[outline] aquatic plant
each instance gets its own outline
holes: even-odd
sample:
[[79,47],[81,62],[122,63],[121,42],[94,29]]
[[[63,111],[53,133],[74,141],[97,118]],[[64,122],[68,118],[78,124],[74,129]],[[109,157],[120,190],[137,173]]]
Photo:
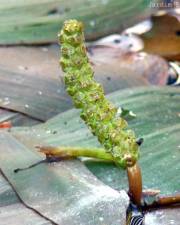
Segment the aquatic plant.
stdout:
[[91,131],[98,139],[107,152],[111,154],[115,163],[119,166],[125,168],[135,164],[139,157],[139,144],[136,140],[134,132],[127,128],[128,125],[126,120],[120,117],[119,109],[113,105],[110,101],[106,99],[103,88],[100,84],[96,82],[93,75],[94,73],[88,58],[84,42],[83,25],[82,23],[75,20],[69,20],[64,22],[64,26],[59,35],[59,39],[61,47],[61,56],[60,63],[65,75],[64,76],[64,80],[67,92],[72,97],[75,107],[81,109],[81,113],[80,116],[91,130]]

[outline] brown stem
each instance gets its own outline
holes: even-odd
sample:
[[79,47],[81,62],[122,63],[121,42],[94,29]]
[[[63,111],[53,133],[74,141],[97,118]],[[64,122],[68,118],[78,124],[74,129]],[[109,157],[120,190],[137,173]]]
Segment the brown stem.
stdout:
[[148,205],[148,207],[156,207],[167,206],[176,204],[180,204],[180,194],[175,194],[177,195],[167,196],[161,196],[157,197],[157,199],[151,204],[153,205]]
[[142,179],[141,170],[138,164],[136,163],[134,166],[130,167],[127,168],[127,172],[129,185],[129,192],[132,202],[138,206],[142,205],[141,204],[142,190]]

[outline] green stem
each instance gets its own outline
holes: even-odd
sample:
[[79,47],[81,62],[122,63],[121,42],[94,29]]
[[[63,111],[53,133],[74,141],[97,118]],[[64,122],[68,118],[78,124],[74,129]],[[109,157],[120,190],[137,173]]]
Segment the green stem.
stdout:
[[88,157],[105,160],[112,161],[113,161],[113,158],[111,154],[106,152],[106,150],[102,148],[92,148],[74,147],[64,147],[60,146],[58,147],[46,146],[42,146],[38,148],[40,148],[40,151],[48,156],[64,158],[79,157]]

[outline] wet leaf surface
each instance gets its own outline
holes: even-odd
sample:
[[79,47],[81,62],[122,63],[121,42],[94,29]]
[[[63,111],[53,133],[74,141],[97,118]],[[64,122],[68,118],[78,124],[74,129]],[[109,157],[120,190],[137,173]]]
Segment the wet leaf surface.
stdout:
[[[0,106],[4,108],[20,112],[38,120],[44,121],[59,113],[71,108],[72,108],[71,100],[70,99],[65,92],[63,82],[59,78],[59,74],[62,79],[62,73],[59,68],[58,57],[59,46],[55,45],[43,47],[18,47],[0,48],[1,63],[0,64]],[[168,72],[168,67],[166,62],[162,59],[156,56],[139,53],[122,53],[121,49],[105,47],[100,47],[98,48],[92,48],[90,52],[90,60],[92,61],[96,80],[102,84],[106,93],[110,93],[110,92],[128,87],[151,85],[165,85],[167,80]],[[3,57],[5,53],[6,57]]]
[[[131,110],[138,116],[133,120],[129,122],[130,126],[135,129],[138,137],[144,137],[144,143],[141,148],[141,155],[140,164],[142,168],[143,180],[143,185],[144,189],[150,188],[155,189],[160,189],[162,195],[172,194],[179,191],[180,187],[178,182],[180,178],[178,173],[179,169],[179,139],[180,127],[178,123],[180,119],[178,102],[180,97],[180,92],[178,88],[166,87],[168,88],[154,88],[141,88],[114,92],[107,97],[114,102],[118,106],[122,106]],[[13,128],[11,132],[20,142],[26,145],[29,149],[33,149],[35,145],[39,145],[84,146],[99,146],[97,140],[93,137],[79,118],[79,111],[72,109],[55,117],[44,124],[36,126],[32,128]],[[123,189],[127,189],[127,179],[125,171],[117,169],[114,165],[86,160],[84,163],[93,172],[95,176],[106,184],[117,190]],[[163,221],[163,225],[169,225],[171,220],[178,221],[177,209],[169,210],[163,209],[159,211],[154,211],[146,215],[146,225],[159,225]],[[58,173],[55,180],[59,180],[59,169],[66,168],[71,171],[72,161],[64,161],[49,167],[53,173]],[[22,167],[30,163],[31,159],[28,154],[28,159],[22,158],[22,156],[17,157],[19,159],[10,167]],[[33,177],[37,178],[39,173],[45,170],[46,165],[43,165],[27,173],[34,173]],[[78,162],[77,171],[83,175],[83,171],[81,162],[73,161]],[[35,184],[33,193],[39,193],[38,184]],[[19,173],[19,179],[26,176],[27,172],[24,175]],[[23,146],[23,150],[18,153],[22,155],[26,151]],[[66,174],[62,179],[64,183],[66,177],[69,178]],[[22,196],[22,190],[18,189],[19,194]],[[19,185],[19,181],[15,178],[15,182]],[[5,144],[1,140],[1,146]],[[8,163],[6,163],[5,168],[6,169]],[[88,182],[91,180],[88,176]],[[5,172],[12,175],[8,171]],[[29,201],[33,200],[30,197]],[[36,155],[37,159],[40,157]],[[12,176],[10,179],[14,179]]]
[[180,217],[179,211],[179,207],[174,207],[170,208],[166,208],[155,210],[150,211],[146,213],[145,220],[145,225],[175,225],[179,225]]
[[14,126],[32,126],[39,123],[41,122],[38,120],[34,120],[36,119],[31,118],[20,113],[7,110],[0,108],[0,123],[7,122],[8,122]]
[[[118,192],[103,184],[94,176],[93,176],[81,162],[77,160],[62,161],[58,163],[45,164],[41,164],[34,168],[17,173],[12,172],[17,168],[29,165],[42,159],[38,154],[27,148],[6,132],[0,132],[0,163],[2,172],[16,191],[17,194],[24,204],[31,208],[32,208],[42,216],[49,219],[49,221],[62,225],[80,225],[78,224],[87,225],[103,225],[105,223],[114,225],[119,224],[125,224],[126,210],[128,204],[128,196],[124,191]],[[2,151],[5,147],[6,151]]]
[[152,17],[153,26],[151,30],[141,36],[144,42],[144,51],[152,54],[156,54],[164,57],[170,60],[180,60],[180,22],[176,17],[169,15],[165,14],[167,15],[160,16],[156,16]]
[[0,225],[8,224],[11,225],[18,225],[20,224],[25,225],[29,224],[46,225],[50,225],[53,224],[36,213],[24,206],[20,201],[16,194],[12,188],[2,175],[0,172]]
[[6,224],[13,225],[17,225],[22,224],[20,225],[33,224],[31,223],[38,225],[52,225],[52,223],[44,219],[40,216],[39,216],[31,210],[25,207],[21,204],[20,203],[16,203],[16,204],[4,206],[1,208],[0,217],[0,224],[2,225]]
[[[179,148],[179,136],[180,128],[178,123],[180,120],[178,103],[180,96],[180,92],[178,88],[149,88],[141,88],[114,92],[108,96],[116,105],[130,109],[135,113],[137,117],[129,122],[130,126],[134,129],[138,137],[144,137],[144,142],[141,148],[141,153],[140,164],[142,169],[144,188],[160,189],[162,194],[168,194],[178,192],[180,187],[178,182],[179,178],[179,165],[178,163],[180,155]],[[47,144],[49,145],[74,146],[99,146],[98,142],[91,134],[79,117],[79,111],[73,109],[59,115],[46,123],[27,130],[20,129],[12,131],[14,132],[12,133],[28,146]],[[111,164],[87,162],[87,165],[94,174],[105,183],[116,189],[123,188],[127,189],[127,179],[124,171],[120,171]],[[34,143],[31,142],[34,137]]]
[[74,18],[83,21],[86,27],[86,38],[91,40],[114,32],[120,31],[132,25],[143,18],[148,17],[153,10],[148,7],[148,3],[144,0],[138,0],[130,4],[130,2],[125,0],[121,1],[112,0],[94,1],[75,0],[71,1],[53,0],[40,1],[30,0],[27,2],[23,0],[13,1],[9,1],[1,0],[0,15],[1,24],[0,27],[0,44],[39,44],[57,42],[57,34],[64,21],[64,20]]

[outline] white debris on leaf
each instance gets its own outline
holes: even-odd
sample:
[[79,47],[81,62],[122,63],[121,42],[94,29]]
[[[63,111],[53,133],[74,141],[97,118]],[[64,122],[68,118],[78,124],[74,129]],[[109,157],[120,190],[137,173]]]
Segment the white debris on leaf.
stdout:
[[125,30],[125,33],[130,33],[137,34],[139,35],[149,31],[152,27],[152,23],[150,19],[148,20],[146,20],[135,25]]
[[89,22],[90,26],[94,27],[95,26],[95,22],[96,21],[92,20]]
[[27,104],[25,104],[25,108],[29,108],[29,105]]
[[119,49],[123,52],[136,52],[143,49],[143,46],[144,48],[143,42],[137,35],[133,34],[125,34],[125,33],[121,35],[120,34],[116,34],[110,35],[106,37],[100,39],[94,43],[95,47],[97,44],[98,46],[102,45],[103,46],[107,46]]
[[42,91],[38,91],[38,94],[41,95],[42,95]]
[[5,97],[3,103],[4,106],[10,104],[10,101],[8,97]]
[[43,52],[48,52],[48,48],[44,47],[42,49]]

